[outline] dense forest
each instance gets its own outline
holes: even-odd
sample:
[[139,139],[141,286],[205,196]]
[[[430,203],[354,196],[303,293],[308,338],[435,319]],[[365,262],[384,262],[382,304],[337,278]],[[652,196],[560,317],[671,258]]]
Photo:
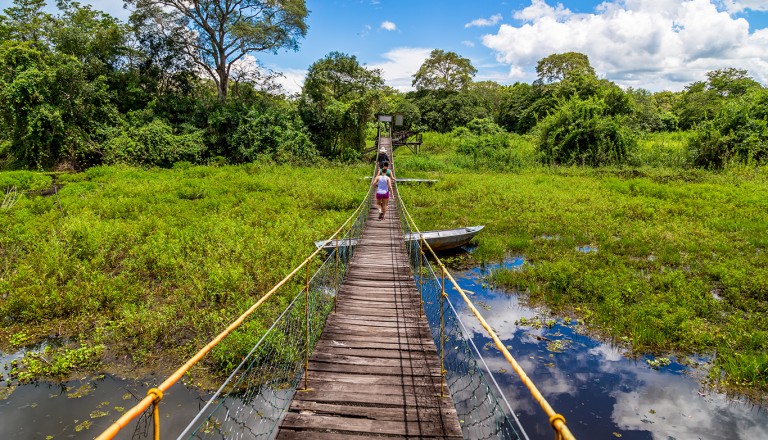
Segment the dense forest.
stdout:
[[[468,59],[436,48],[413,77],[415,91],[403,93],[386,86],[380,71],[362,66],[355,56],[333,51],[310,66],[301,94],[287,95],[275,82],[279,74],[245,61],[258,52],[297,49],[307,30],[305,1],[289,1],[269,6],[268,2],[248,1],[252,15],[237,16],[233,11],[198,11],[186,9],[183,2],[127,1],[132,13],[127,23],[78,2],[59,0],[59,14],[46,13],[44,0],[16,0],[0,17],[0,169],[81,170],[95,165],[119,163],[167,167],[177,162],[235,164],[267,159],[278,163],[304,164],[324,160],[347,162],[359,159],[378,113],[403,113],[406,129],[453,134],[461,143],[459,150],[484,166],[507,167],[502,153],[518,135],[526,135],[535,146],[536,160],[542,164],[643,166],[644,162],[634,152],[640,136],[652,132],[685,132],[686,152],[673,165],[718,169],[734,163],[760,164],[768,157],[768,91],[738,67],[709,71],[705,80],[694,82],[678,92],[625,89],[598,76],[584,53],[553,54],[538,61],[536,82],[507,85],[473,80],[476,70]],[[162,3],[177,4],[176,8],[162,7]]]

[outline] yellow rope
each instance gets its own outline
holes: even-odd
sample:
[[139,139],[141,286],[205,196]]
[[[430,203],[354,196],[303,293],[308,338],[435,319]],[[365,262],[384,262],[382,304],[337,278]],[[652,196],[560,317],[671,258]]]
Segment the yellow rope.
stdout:
[[[564,417],[556,413],[514,358],[509,352],[504,344],[485,320],[465,293],[458,284],[427,242],[424,239],[423,242],[455,288],[460,294],[472,312],[492,339],[497,347],[529,390],[533,397],[539,404],[550,419],[550,423],[555,431],[557,439],[575,440],[575,438],[566,425]],[[401,198],[399,197],[400,204],[408,220],[413,227],[421,239],[423,235],[419,230]]]

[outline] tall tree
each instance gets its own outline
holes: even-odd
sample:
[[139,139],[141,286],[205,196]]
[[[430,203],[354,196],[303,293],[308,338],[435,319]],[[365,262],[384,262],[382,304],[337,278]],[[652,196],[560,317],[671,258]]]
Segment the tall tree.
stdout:
[[751,89],[760,88],[760,84],[746,74],[748,70],[732,68],[726,68],[707,72],[708,84],[708,89],[714,91],[722,97],[735,97],[743,95]]
[[320,148],[322,153],[330,156],[345,154],[345,150],[361,150],[365,144],[365,130],[368,122],[373,122],[373,116],[381,97],[383,86],[383,80],[378,69],[370,70],[359,64],[356,57],[337,52],[332,52],[310,66],[299,103],[300,114],[312,134],[314,143]]
[[129,28],[117,19],[103,12],[95,10],[89,5],[82,5],[78,2],[69,0],[58,0],[58,7],[64,13],[59,18],[57,24],[50,32],[52,44],[58,52],[74,56],[87,67],[94,71],[93,75],[96,76],[115,69],[118,59],[126,53],[126,44]]
[[457,91],[465,89],[472,81],[472,79],[477,72],[469,59],[460,56],[454,52],[445,52],[442,50],[434,49],[415,74],[412,84],[418,90],[432,90]]
[[538,76],[538,81],[542,83],[550,83],[565,80],[575,76],[584,76],[595,77],[595,72],[589,62],[587,55],[576,52],[569,52],[561,54],[552,54],[538,61],[536,68]]
[[13,39],[19,41],[26,41],[34,43],[41,43],[45,38],[47,26],[53,20],[51,16],[43,11],[46,5],[45,0],[14,0],[14,6],[7,8],[3,11],[5,15],[0,15],[0,37],[3,39]]
[[234,64],[244,59],[246,55],[261,52],[276,52],[282,48],[297,50],[299,39],[306,35],[307,28],[306,21],[308,11],[304,0],[197,0],[192,2],[185,0],[126,0],[127,4],[135,6],[137,11],[151,14],[163,22],[163,29],[170,35],[175,34],[181,37],[185,53],[205,72],[212,78],[217,87],[219,101],[224,102],[227,97],[231,70]]

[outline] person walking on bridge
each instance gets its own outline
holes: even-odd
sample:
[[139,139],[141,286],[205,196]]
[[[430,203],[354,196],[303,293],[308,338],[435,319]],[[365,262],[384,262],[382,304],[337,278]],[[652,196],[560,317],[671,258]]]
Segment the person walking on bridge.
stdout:
[[373,182],[374,187],[376,187],[376,195],[377,207],[379,211],[379,220],[383,219],[385,215],[390,195],[393,193],[392,188],[392,179],[383,173],[376,176]]
[[381,167],[378,173],[378,175],[384,175],[390,178],[393,183],[396,179],[394,177],[391,169],[389,169],[389,164],[388,162],[384,162]]
[[378,166],[379,164],[379,169],[383,168],[383,164],[389,162],[389,158],[387,154],[386,149],[382,146],[379,150],[377,158]]

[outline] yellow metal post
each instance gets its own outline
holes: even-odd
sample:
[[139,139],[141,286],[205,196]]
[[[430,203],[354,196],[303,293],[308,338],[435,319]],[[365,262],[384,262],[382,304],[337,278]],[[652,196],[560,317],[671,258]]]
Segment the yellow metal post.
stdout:
[[160,404],[156,403],[154,404],[153,405],[153,415],[154,433],[153,431],[154,436],[154,440],[160,440],[160,424],[159,405]]
[[153,436],[154,440],[160,440],[160,423],[159,404],[163,397],[163,393],[160,389],[156,388],[152,388],[147,392],[147,396],[154,396],[152,413],[153,411]]
[[444,331],[445,333],[444,310],[444,301],[446,296],[445,287],[445,267],[441,265],[441,285],[440,308],[440,343],[441,365],[441,397],[445,397],[445,391],[444,391],[446,371],[444,367],[444,346],[445,338]]

